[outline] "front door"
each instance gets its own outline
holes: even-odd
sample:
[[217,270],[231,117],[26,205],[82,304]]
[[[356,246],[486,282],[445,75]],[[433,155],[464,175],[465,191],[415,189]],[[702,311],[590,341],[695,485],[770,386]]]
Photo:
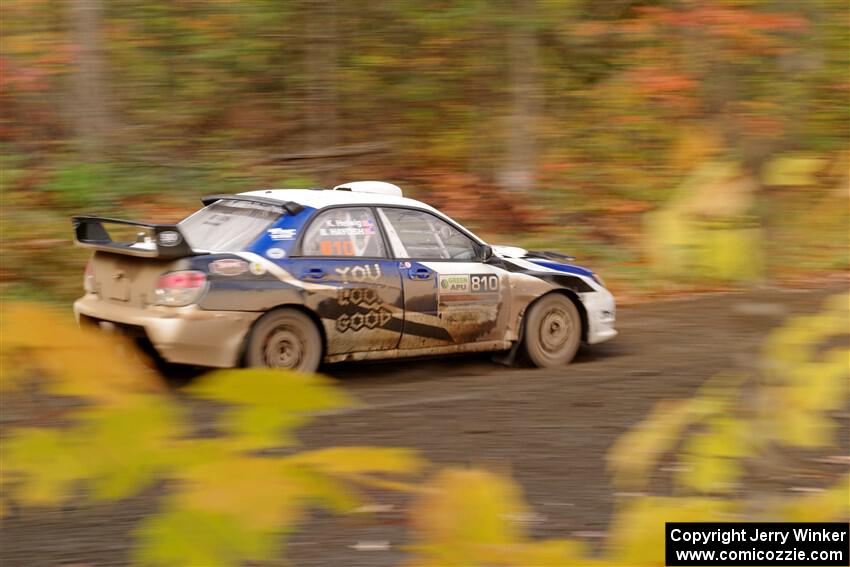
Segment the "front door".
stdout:
[[406,349],[454,345],[503,339],[507,327],[508,271],[476,260],[481,245],[446,221],[426,211],[411,209],[385,207],[378,211],[399,264],[404,292],[404,327],[399,348]]
[[300,253],[294,264],[298,266],[295,275],[303,281],[317,284],[313,308],[321,319],[327,339],[328,355],[391,349],[398,347],[403,325],[403,291],[397,262],[389,260],[385,245],[370,207],[341,207],[324,210],[311,221],[300,244]]

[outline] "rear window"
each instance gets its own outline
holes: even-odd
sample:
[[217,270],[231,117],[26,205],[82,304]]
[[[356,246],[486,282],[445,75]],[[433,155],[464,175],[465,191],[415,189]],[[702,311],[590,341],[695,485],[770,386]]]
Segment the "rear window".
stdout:
[[220,200],[185,219],[178,225],[192,249],[212,252],[235,251],[243,249],[255,240],[284,213],[281,206],[250,202],[231,200]]

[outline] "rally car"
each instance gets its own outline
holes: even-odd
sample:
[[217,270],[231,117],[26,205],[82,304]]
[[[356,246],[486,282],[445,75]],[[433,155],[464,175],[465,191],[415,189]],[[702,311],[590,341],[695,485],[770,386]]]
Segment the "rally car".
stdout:
[[[274,189],[202,198],[205,206],[176,225],[151,224],[89,216],[72,217],[76,242],[95,251],[84,272],[85,295],[73,303],[78,322],[120,331],[148,342],[166,362],[215,367],[270,367],[312,372],[323,362],[414,357],[464,352],[503,351],[543,368],[566,364],[573,358],[581,342],[596,344],[615,337],[615,300],[596,273],[573,264],[570,256],[489,245],[435,208],[403,196],[400,187],[382,182],[362,180],[328,189]],[[131,234],[127,239],[115,236],[122,230]]]

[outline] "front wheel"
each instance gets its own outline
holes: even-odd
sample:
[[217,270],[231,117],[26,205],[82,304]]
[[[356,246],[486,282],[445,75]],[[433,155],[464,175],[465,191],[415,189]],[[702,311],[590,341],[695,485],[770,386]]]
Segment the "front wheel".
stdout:
[[581,338],[581,319],[577,308],[569,298],[560,294],[551,294],[543,297],[530,307],[525,319],[523,342],[524,353],[527,359],[535,366],[545,368],[566,365],[572,360],[578,349]]
[[322,350],[322,342],[320,333],[312,319],[302,312],[294,309],[279,309],[266,314],[255,324],[248,341],[246,352],[246,366],[288,369],[308,373],[315,372],[321,362]]

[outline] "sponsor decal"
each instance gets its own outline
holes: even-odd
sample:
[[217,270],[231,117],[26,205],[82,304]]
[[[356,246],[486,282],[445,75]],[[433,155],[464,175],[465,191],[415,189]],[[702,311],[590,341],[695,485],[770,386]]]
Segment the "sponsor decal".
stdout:
[[235,276],[245,273],[248,269],[248,263],[243,260],[230,258],[232,259],[219,259],[214,261],[209,264],[209,269],[211,273],[226,276]]
[[266,255],[270,258],[275,259],[280,259],[285,257],[285,251],[280,248],[274,247],[270,248],[266,251]]
[[338,303],[343,306],[349,305],[366,306],[372,306],[381,302],[376,290],[372,288],[344,288],[338,290]]
[[159,245],[166,247],[170,247],[177,246],[182,240],[181,235],[176,231],[163,231],[158,234],[158,241]]
[[249,266],[249,270],[253,275],[260,276],[264,275],[267,271],[265,266],[259,262],[251,262]]
[[335,268],[335,272],[341,277],[343,283],[371,281],[375,281],[381,278],[382,274],[380,265],[376,263],[371,265],[359,265],[351,267],[339,267]]
[[496,274],[460,274],[458,275],[441,275],[439,278],[439,295],[449,301],[451,296],[457,296],[450,299],[453,301],[476,300],[484,300],[483,296],[499,293],[500,279]]
[[412,266],[411,262],[407,261],[405,261],[399,263],[399,268],[402,269],[408,269],[412,267]]
[[362,329],[373,329],[383,327],[392,319],[392,314],[382,303],[377,291],[372,288],[344,288],[338,290],[337,300],[340,306],[354,306],[366,311],[361,311],[351,314],[342,314],[335,320],[335,327],[338,332],[343,333],[349,331],[358,331]]
[[358,312],[350,315],[344,314],[338,317],[335,323],[335,327],[338,332],[343,333],[349,331],[358,331],[364,329],[373,329],[385,326],[392,318],[390,311],[383,307],[363,312]]
[[297,234],[297,229],[272,228],[267,230],[268,233],[271,239],[276,241],[287,240],[292,240],[296,238]]
[[462,293],[468,293],[470,289],[470,275],[441,275],[439,278],[439,289],[441,294]]

